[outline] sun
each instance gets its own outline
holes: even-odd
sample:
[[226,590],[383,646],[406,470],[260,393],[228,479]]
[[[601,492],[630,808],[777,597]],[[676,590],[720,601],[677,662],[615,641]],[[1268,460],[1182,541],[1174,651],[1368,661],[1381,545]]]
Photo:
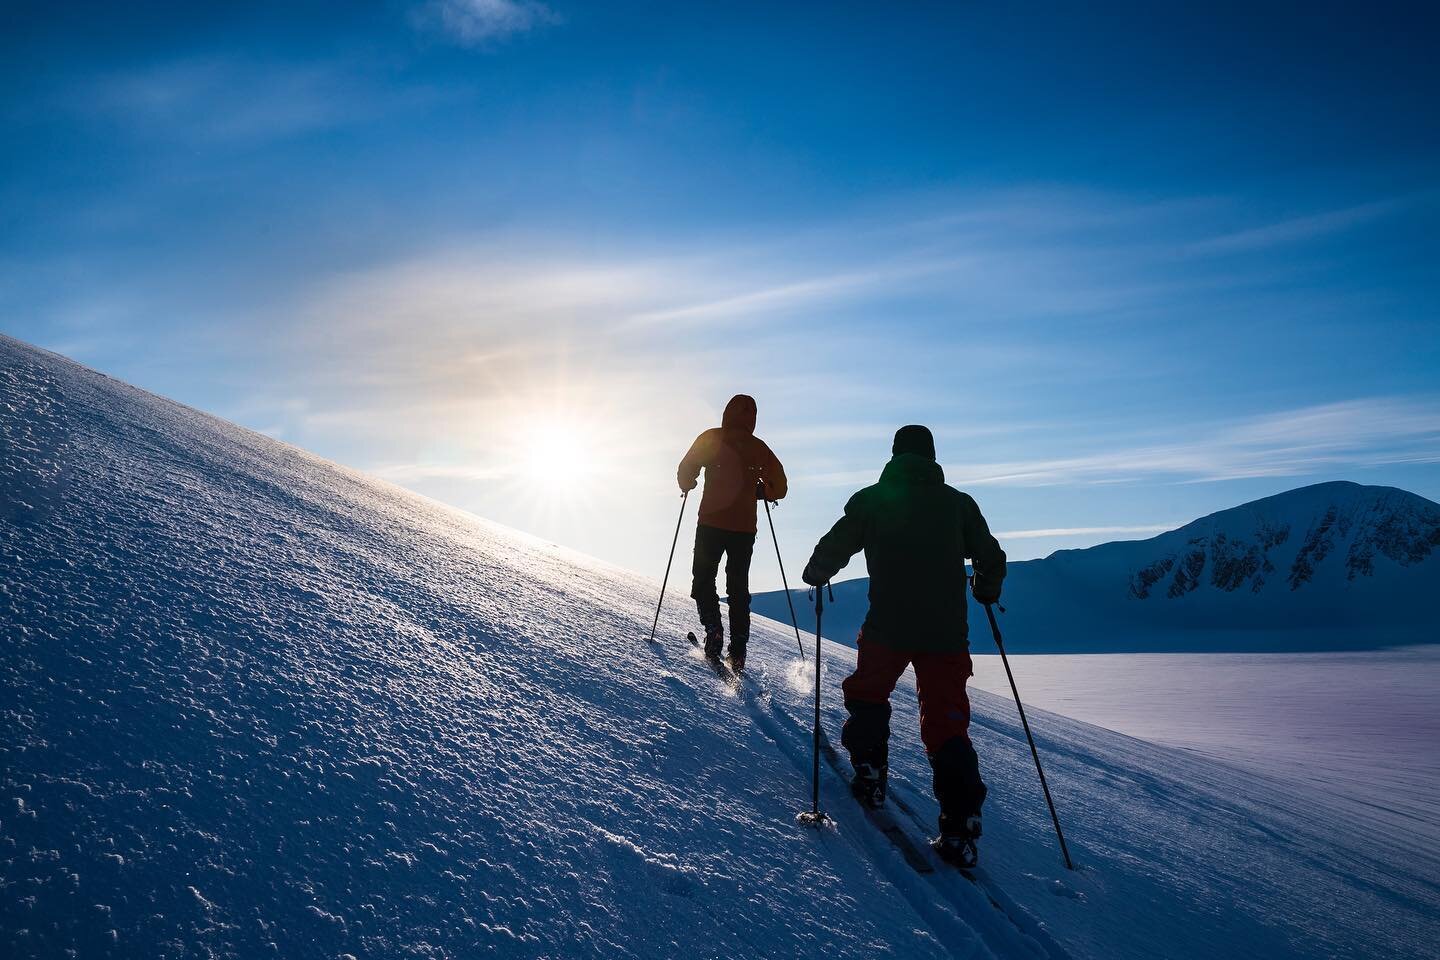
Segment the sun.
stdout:
[[592,443],[588,433],[573,422],[558,420],[543,420],[530,423],[524,431],[522,441],[522,460],[519,471],[528,485],[546,495],[574,498],[585,492],[595,473],[595,460]]

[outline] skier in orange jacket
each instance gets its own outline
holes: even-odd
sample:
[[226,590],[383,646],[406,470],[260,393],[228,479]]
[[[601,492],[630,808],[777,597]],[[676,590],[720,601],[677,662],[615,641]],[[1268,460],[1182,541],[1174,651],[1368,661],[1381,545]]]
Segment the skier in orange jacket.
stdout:
[[757,411],[755,400],[744,394],[734,396],[726,406],[720,428],[710,428],[698,436],[678,466],[677,480],[682,491],[694,490],[702,467],[705,472],[705,487],[700,506],[693,559],[691,596],[695,600],[705,633],[705,656],[718,662],[725,642],[715,581],[722,555],[726,557],[726,584],[730,626],[729,664],[734,671],[743,669],[750,628],[749,570],[757,528],[757,503],[761,498],[775,503],[787,494],[787,482],[782,465],[770,448],[754,434]]

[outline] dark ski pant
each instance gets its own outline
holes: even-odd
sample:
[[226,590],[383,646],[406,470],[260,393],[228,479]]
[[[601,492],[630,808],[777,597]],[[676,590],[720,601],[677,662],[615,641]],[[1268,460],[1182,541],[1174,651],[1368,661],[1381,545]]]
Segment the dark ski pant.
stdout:
[[974,669],[968,652],[930,653],[897,650],[865,638],[863,632],[858,639],[857,668],[842,684],[848,716],[841,735],[854,763],[888,764],[890,695],[907,666],[913,665],[920,709],[921,738],[932,767],[934,791],[941,808],[942,832],[949,820],[959,824],[969,815],[979,814],[987,792],[979,772],[978,759],[968,736],[970,713],[966,684]]
[[699,617],[707,632],[706,654],[719,656],[722,631],[716,580],[722,555],[726,562],[726,586],[730,625],[730,654],[743,658],[747,647],[750,625],[750,611],[749,570],[756,534],[737,532],[701,524],[697,525],[693,559],[691,597],[696,601]]

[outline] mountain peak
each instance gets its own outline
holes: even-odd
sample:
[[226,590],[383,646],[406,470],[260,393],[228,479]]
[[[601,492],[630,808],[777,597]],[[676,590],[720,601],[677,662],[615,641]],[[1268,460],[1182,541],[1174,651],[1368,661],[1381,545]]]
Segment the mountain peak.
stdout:
[[1142,600],[1158,596],[1173,600],[1206,588],[1225,592],[1274,590],[1282,584],[1292,592],[1320,581],[1336,586],[1377,575],[1377,564],[1388,562],[1404,568],[1420,563],[1440,546],[1440,504],[1395,487],[1364,485],[1348,481],[1331,481],[1298,488],[1209,515],[1145,543],[1161,547],[1160,554],[1130,576],[1130,596]]

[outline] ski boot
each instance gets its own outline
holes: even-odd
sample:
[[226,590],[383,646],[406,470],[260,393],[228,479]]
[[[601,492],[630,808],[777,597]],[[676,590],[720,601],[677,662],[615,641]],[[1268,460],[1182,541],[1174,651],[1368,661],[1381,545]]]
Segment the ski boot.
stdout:
[[854,776],[851,782],[852,793],[861,804],[871,809],[878,809],[884,806],[888,775],[888,764],[854,763]]
[[941,815],[941,835],[931,841],[931,846],[941,859],[963,870],[971,870],[978,864],[978,850],[975,842],[981,835],[981,818],[977,815],[968,816],[961,824],[952,824],[951,819]]
[[718,624],[712,625],[706,625],[703,651],[705,658],[713,664],[720,664],[724,640],[723,627]]
[[733,632],[726,662],[730,669],[738,675],[743,672],[746,660],[746,646],[743,644],[736,644]]

